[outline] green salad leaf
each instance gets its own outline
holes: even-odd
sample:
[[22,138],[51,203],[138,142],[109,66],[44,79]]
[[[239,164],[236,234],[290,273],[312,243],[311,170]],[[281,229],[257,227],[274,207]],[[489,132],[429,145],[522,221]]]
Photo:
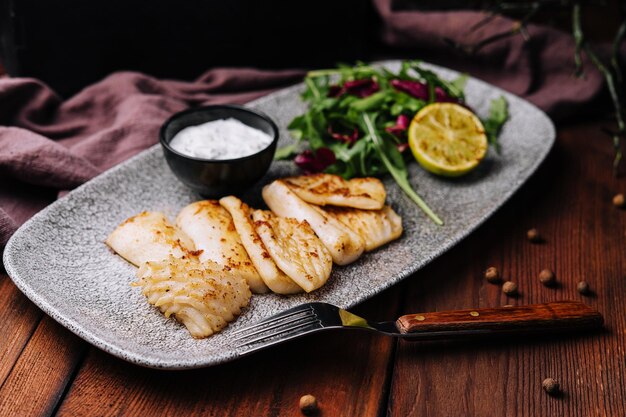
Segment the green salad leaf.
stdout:
[[[408,125],[416,113],[427,105],[436,102],[452,102],[465,105],[464,87],[469,76],[463,75],[452,81],[444,80],[432,71],[422,67],[418,61],[403,61],[397,74],[385,68],[374,67],[359,63],[354,66],[341,65],[334,69],[310,71],[305,78],[305,89],[301,97],[308,105],[308,110],[291,121],[288,127],[293,138],[308,145],[308,149],[298,154],[299,145],[295,144],[279,149],[276,154],[276,159],[292,158],[306,172],[321,171],[336,174],[348,179],[358,176],[380,176],[389,173],[406,194],[437,224],[444,224],[412,187],[408,178],[407,161],[412,160],[408,151],[407,135]],[[506,101],[502,97],[492,102],[489,117],[483,121],[490,143],[497,146],[497,135],[508,117]]]
[[296,155],[298,152],[298,145],[297,143],[293,143],[277,149],[275,153],[274,158],[276,160],[282,160],[289,159]]
[[486,120],[482,120],[488,140],[491,145],[495,146],[496,150],[499,150],[499,145],[497,141],[497,138],[503,126],[509,118],[508,109],[508,105],[503,96],[499,97],[499,98],[492,100],[489,111],[489,115]]
[[443,221],[439,218],[413,189],[410,184],[408,178],[408,172],[403,157],[396,147],[385,141],[379,136],[374,124],[375,115],[371,116],[365,112],[363,118],[367,134],[367,138],[371,140],[381,160],[398,185],[436,224],[443,225]]

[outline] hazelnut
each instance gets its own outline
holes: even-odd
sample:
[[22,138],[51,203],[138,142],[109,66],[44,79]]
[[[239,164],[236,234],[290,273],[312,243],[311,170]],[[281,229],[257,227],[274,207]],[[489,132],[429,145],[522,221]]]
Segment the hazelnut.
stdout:
[[612,200],[614,206],[621,208],[625,207],[625,199],[624,194],[620,193],[614,196]]
[[559,382],[552,378],[545,378],[542,383],[542,387],[546,393],[550,395],[554,395],[558,394],[560,390],[560,387]]
[[505,282],[502,288],[502,291],[508,296],[512,296],[517,295],[518,289],[517,284],[511,281],[506,281],[508,282]]
[[589,285],[586,281],[582,280],[577,285],[577,291],[581,294],[585,295],[589,293]]
[[543,269],[539,274],[539,279],[542,284],[546,286],[551,286],[555,284],[556,282],[556,278],[554,272],[549,269]]
[[533,228],[527,231],[527,237],[529,241],[533,243],[537,243],[541,242],[541,238],[537,229]]
[[489,267],[485,272],[484,276],[487,281],[494,284],[498,283],[502,280],[501,279],[499,272],[495,267]]
[[317,399],[312,395],[308,394],[301,397],[299,402],[299,406],[301,411],[304,415],[311,415],[318,411]]

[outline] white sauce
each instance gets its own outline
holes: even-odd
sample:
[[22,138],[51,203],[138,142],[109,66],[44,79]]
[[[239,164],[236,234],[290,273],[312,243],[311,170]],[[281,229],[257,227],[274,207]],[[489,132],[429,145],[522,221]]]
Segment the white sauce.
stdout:
[[220,160],[238,158],[256,153],[269,146],[272,141],[272,137],[263,131],[251,127],[234,118],[217,120],[194,126],[187,127],[178,132],[169,143],[172,148],[178,152],[185,155],[199,158]]

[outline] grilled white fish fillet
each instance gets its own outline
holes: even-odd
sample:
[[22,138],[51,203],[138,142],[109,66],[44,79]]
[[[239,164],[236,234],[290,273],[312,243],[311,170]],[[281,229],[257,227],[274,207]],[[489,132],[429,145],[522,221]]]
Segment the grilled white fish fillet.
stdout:
[[[345,265],[355,261],[363,253],[365,245],[361,237],[341,222],[331,217],[315,206],[307,203],[301,199],[281,180],[276,180],[263,188],[262,195],[265,202],[277,216],[294,218],[300,221],[306,220],[329,251],[335,263]],[[285,272],[283,268],[277,263],[280,268]]]
[[256,210],[252,213],[256,230],[272,258],[282,271],[307,292],[311,292],[325,284],[329,277],[332,269],[332,257],[306,221],[301,222],[293,218],[276,217],[269,211]]
[[265,283],[271,291],[281,294],[290,294],[299,293],[304,290],[279,269],[266,248],[256,231],[251,217],[252,211],[249,206],[234,196],[228,196],[219,200],[220,204],[228,211],[232,218],[243,245],[254,266]]
[[161,212],[149,212],[145,211],[122,222],[106,239],[106,244],[126,260],[137,266],[145,262],[165,259],[172,255],[178,258],[185,256],[192,256],[196,254],[194,242],[184,233],[173,226]]
[[200,261],[212,260],[218,264],[235,270],[245,278],[254,293],[265,293],[269,290],[252,263],[240,239],[230,214],[216,200],[205,200],[190,204],[181,210],[176,220],[176,225],[192,239],[197,249],[203,250],[199,257]]
[[381,181],[375,178],[354,178],[350,180],[346,180],[339,176],[330,174],[319,173],[317,174],[289,177],[283,179],[293,192],[297,194],[301,199],[309,203],[322,206],[329,205],[375,210],[382,209],[386,196],[386,191]]
[[171,256],[163,260],[144,263],[137,273],[139,280],[132,285],[142,287],[142,292],[147,298],[149,303],[157,307],[168,317],[172,315],[187,328],[194,338],[203,338],[221,330],[240,313],[242,308],[248,304],[251,294],[245,279],[234,270],[229,271],[211,261],[201,263],[196,259],[182,259]]
[[363,239],[365,243],[365,251],[371,251],[400,237],[403,231],[402,220],[400,216],[389,206],[385,206],[380,210],[364,210],[349,208],[327,206],[322,209],[330,216],[342,222],[360,235]]

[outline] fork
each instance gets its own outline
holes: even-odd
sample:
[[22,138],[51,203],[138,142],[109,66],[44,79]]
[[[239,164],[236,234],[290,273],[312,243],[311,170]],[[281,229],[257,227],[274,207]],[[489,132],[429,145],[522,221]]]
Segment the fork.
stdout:
[[317,331],[333,329],[359,329],[372,331],[391,336],[415,340],[430,340],[434,339],[506,334],[535,334],[573,330],[588,330],[602,327],[603,319],[601,314],[582,303],[573,301],[559,301],[549,303],[529,305],[411,314],[402,316],[395,321],[379,322],[372,322],[331,304],[319,302],[308,303],[297,306],[232,333],[237,347],[246,347],[250,350],[258,350]]

